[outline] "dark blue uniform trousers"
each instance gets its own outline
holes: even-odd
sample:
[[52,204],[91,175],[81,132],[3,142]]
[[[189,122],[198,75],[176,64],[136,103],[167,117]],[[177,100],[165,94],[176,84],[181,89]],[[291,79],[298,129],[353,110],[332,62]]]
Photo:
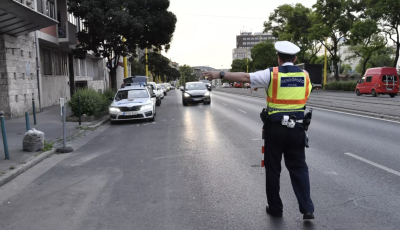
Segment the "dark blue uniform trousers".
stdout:
[[282,154],[284,155],[285,164],[289,172],[293,189],[299,204],[300,213],[314,212],[314,206],[310,196],[310,187],[308,167],[305,161],[305,132],[301,124],[296,124],[296,127],[290,128],[284,126],[279,122],[272,123],[271,122],[264,125],[265,143],[264,161],[266,174],[266,191],[268,203],[270,210],[275,213],[282,213],[283,205],[279,194],[280,188],[280,178]]

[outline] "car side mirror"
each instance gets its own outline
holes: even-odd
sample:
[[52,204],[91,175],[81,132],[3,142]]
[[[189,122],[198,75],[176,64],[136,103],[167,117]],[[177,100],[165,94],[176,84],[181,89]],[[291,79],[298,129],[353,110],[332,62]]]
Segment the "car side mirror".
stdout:
[[182,91],[184,91],[184,88],[182,87],[179,89]]
[[361,80],[358,80],[357,83],[361,83]]
[[156,97],[156,95],[157,94],[153,93],[151,95],[152,98]]

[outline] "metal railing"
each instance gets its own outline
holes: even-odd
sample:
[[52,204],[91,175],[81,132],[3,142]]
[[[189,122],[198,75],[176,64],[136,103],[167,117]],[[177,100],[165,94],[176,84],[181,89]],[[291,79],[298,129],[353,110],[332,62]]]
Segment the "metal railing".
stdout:
[[[54,3],[49,1],[50,0],[36,0],[37,6],[37,10],[38,12],[43,14],[53,19],[57,20],[56,14],[55,7]],[[30,1],[28,0],[17,0],[20,1]]]

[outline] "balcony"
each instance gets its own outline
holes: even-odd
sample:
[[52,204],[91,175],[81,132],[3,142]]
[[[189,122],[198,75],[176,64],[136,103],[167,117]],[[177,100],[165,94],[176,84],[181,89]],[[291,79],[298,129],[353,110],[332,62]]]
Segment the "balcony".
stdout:
[[68,21],[61,21],[61,23],[59,25],[58,32],[59,42],[62,43],[70,45],[76,45],[77,43],[77,37],[76,35],[77,31],[77,27],[73,24]]
[[36,6],[35,4],[35,0],[1,0],[0,9],[0,35],[5,34],[13,36],[18,36],[26,34],[30,32],[51,26],[57,24],[56,15],[55,11],[54,4],[49,1],[45,0],[36,0]]

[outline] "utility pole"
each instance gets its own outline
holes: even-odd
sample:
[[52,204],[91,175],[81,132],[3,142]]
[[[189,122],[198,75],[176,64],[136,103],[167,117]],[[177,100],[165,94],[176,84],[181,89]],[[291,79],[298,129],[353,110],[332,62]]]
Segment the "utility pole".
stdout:
[[147,48],[146,46],[145,52],[146,66],[146,76],[148,79],[148,59],[147,52]]
[[[127,78],[128,76],[128,71],[127,58],[125,55],[123,58],[124,75],[124,78]],[[124,37],[123,40],[124,44],[126,41],[126,40]]]
[[327,38],[325,38],[325,61],[324,74],[324,78],[323,89],[325,89],[326,85],[327,69],[327,47],[326,49],[327,42]]

